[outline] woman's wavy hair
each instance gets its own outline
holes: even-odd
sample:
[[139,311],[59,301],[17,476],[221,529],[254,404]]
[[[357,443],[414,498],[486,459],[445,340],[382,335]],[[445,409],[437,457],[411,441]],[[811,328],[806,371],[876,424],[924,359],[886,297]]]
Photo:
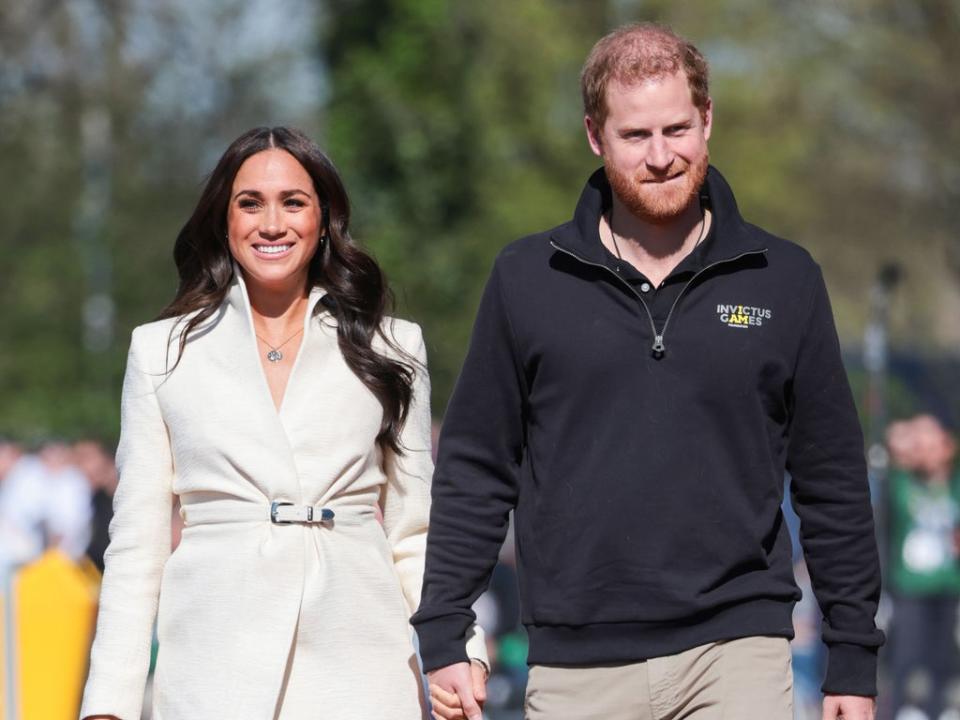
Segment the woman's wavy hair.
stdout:
[[[328,292],[321,302],[336,317],[339,348],[348,366],[383,405],[383,418],[377,442],[381,449],[402,453],[400,433],[411,403],[416,360],[403,351],[383,327],[384,316],[394,301],[385,277],[375,260],[355,244],[348,232],[350,213],[349,200],[336,168],[315,143],[299,130],[282,127],[259,127],[242,134],[226,150],[208,179],[197,205],[175,241],[174,256],[180,280],[176,296],[157,318],[183,318],[176,361],[170,371],[178,366],[191,332],[217,312],[227,295],[234,273],[234,262],[227,242],[227,214],[233,182],[240,167],[249,157],[265,150],[280,149],[290,153],[310,174],[322,207],[323,235],[309,267],[308,288],[320,285]],[[378,335],[399,357],[395,359],[379,354],[371,345]],[[323,310],[318,303],[315,314]]]

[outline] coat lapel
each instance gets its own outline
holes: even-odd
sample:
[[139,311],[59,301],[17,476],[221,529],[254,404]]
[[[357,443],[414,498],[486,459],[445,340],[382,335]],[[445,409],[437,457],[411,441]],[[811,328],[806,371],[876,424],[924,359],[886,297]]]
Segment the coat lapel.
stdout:
[[295,388],[297,373],[303,354],[309,351],[309,340],[313,309],[326,292],[318,287],[312,288],[305,320],[304,335],[290,375],[279,413],[274,405],[259,355],[248,292],[239,268],[235,266],[234,277],[227,295],[225,311],[222,321],[224,349],[234,356],[234,366],[240,371],[237,381],[241,386],[241,392],[248,398],[249,406],[257,416],[257,423],[266,433],[265,442],[275,450],[274,476],[266,481],[253,480],[262,487],[270,500],[301,502],[303,498],[301,483],[289,437],[283,421],[283,408],[289,395]]

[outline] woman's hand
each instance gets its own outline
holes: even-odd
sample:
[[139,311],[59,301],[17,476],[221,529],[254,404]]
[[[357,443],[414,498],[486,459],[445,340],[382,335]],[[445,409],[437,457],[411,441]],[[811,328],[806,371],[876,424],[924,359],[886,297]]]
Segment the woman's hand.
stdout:
[[486,699],[486,683],[488,672],[485,665],[480,661],[472,660],[469,664],[464,662],[453,664],[428,673],[433,720],[482,720],[482,707]]
[[825,695],[824,699],[822,716],[823,720],[874,720],[876,703],[874,697]]

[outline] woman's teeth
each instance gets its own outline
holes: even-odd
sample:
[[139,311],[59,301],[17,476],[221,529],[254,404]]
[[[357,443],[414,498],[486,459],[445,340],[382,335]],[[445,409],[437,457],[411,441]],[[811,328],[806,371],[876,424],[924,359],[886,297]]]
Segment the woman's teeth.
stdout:
[[291,246],[289,243],[285,245],[254,245],[255,249],[266,254],[278,254],[289,250]]

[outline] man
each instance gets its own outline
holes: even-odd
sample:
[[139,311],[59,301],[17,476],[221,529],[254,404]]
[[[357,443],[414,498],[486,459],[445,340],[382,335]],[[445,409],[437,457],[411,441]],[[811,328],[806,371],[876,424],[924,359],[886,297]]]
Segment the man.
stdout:
[[893,596],[893,611],[890,654],[892,709],[897,715],[909,716],[911,707],[920,717],[941,718],[953,704],[952,681],[958,670],[958,652],[956,639],[957,611],[960,601],[960,465],[957,459],[957,444],[951,434],[934,415],[923,414],[910,419],[892,423],[886,433],[892,468],[889,477],[891,542],[889,588]]
[[605,166],[589,179],[570,223],[509,245],[498,258],[482,300],[470,348],[441,435],[422,601],[414,620],[431,689],[447,717],[480,718],[463,649],[472,604],[486,584],[514,509],[523,619],[529,635],[528,719],[791,719],[790,614],[799,594],[792,575],[790,540],[780,509],[785,471],[791,473],[793,502],[802,520],[802,541],[823,617],[823,638],[829,649],[824,718],[872,719],[877,649],[884,639],[873,620],[881,584],[861,436],[820,269],[804,250],[743,221],[726,180],[707,162],[712,120],[705,61],[695,47],[659,25],[622,27],[597,43],[581,75],[588,141]]

